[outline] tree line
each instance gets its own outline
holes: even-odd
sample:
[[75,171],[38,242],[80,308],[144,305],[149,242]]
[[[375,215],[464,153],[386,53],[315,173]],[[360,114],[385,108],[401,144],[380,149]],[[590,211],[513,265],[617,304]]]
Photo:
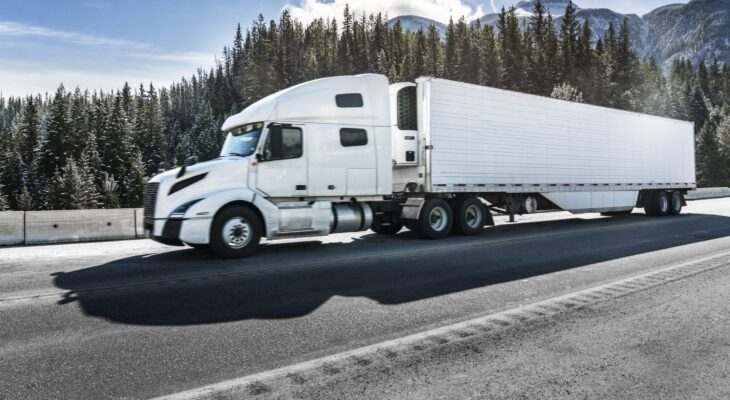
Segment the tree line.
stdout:
[[558,26],[539,0],[528,20],[520,20],[514,8],[501,10],[496,27],[462,19],[448,23],[444,38],[435,26],[407,32],[399,22],[391,25],[383,14],[355,16],[346,8],[342,19],[317,19],[305,25],[284,9],[278,21],[259,17],[245,33],[238,24],[232,45],[224,47],[217,65],[162,89],[141,85],[133,90],[128,84],[113,92],[68,91],[61,84],[54,95],[0,98],[0,209],[29,210],[140,207],[145,181],[159,170],[182,164],[191,156],[203,161],[217,157],[224,135],[219,128],[224,119],[267,95],[300,82],[327,76],[372,72],[387,75],[391,82],[412,80],[420,76],[432,76],[691,121],[696,124],[698,184],[705,186],[730,184],[730,70],[717,62],[693,64],[686,60],[674,60],[666,73],[653,58],[641,59],[632,48],[628,20],[619,26],[610,25],[604,36],[595,41],[589,21],[580,21],[571,2]]

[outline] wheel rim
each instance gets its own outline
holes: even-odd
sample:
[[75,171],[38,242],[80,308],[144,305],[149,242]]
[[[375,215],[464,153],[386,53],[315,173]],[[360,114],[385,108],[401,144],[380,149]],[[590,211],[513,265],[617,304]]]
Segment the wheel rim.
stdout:
[[229,247],[233,249],[240,249],[245,247],[251,242],[252,236],[252,227],[248,220],[242,217],[236,217],[231,219],[230,219],[224,224],[222,232],[221,231],[223,241]]
[[446,210],[442,207],[434,207],[431,211],[429,215],[429,221],[431,229],[435,231],[439,232],[444,230],[448,223],[448,216]]
[[480,206],[474,204],[469,206],[466,210],[465,214],[465,218],[467,226],[472,229],[478,229],[482,223],[483,218],[482,214],[482,210]]
[[662,213],[663,213],[668,211],[669,203],[666,195],[660,195],[659,200],[660,209]]

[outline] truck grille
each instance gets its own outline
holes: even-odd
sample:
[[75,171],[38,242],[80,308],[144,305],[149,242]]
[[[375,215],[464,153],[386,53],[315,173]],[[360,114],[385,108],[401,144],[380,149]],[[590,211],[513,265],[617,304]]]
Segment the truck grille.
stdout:
[[144,195],[143,203],[144,209],[144,218],[154,218],[155,214],[155,210],[159,186],[159,182],[154,182],[152,183],[148,183],[145,188]]

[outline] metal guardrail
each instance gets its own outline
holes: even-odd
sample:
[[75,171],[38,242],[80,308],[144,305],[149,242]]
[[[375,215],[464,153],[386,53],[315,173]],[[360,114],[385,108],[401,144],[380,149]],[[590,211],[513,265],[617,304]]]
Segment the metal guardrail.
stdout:
[[31,211],[27,212],[17,211],[6,211],[0,212],[0,245],[38,244],[129,239],[139,238],[143,237],[143,209],[94,209],[92,210]]

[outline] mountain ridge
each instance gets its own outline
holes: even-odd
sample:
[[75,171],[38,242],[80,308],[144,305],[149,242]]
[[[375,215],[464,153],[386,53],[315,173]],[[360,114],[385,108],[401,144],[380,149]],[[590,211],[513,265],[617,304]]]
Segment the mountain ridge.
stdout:
[[[611,22],[617,31],[624,17],[628,17],[633,47],[641,57],[653,57],[667,70],[673,61],[680,58],[686,58],[697,64],[701,59],[708,63],[715,59],[722,64],[730,64],[730,0],[692,0],[686,4],[674,3],[663,5],[641,16],[634,14],[622,14],[607,8],[581,8],[575,3],[577,17],[581,22],[588,20],[593,31],[595,41],[603,37]],[[393,18],[388,22],[392,25],[399,20],[406,30],[417,31],[420,27],[427,31],[429,24],[434,24],[444,37],[447,26],[440,22],[413,15],[406,15]],[[543,4],[555,19],[556,28],[559,28],[564,12],[559,15],[555,12],[566,7],[569,0],[543,0]],[[536,0],[524,0],[516,3],[520,25],[525,26],[529,19]],[[498,14],[492,13],[479,18],[481,23],[496,27]]]

